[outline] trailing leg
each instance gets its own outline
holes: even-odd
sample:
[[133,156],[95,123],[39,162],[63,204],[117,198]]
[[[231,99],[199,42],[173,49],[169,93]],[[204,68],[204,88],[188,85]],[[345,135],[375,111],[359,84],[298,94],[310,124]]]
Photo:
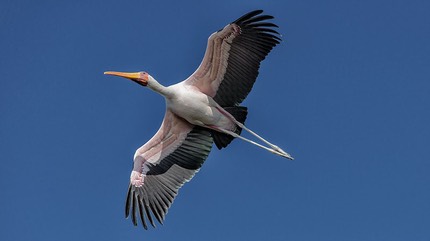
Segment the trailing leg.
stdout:
[[[217,108],[219,111],[229,118],[240,128],[245,130],[259,139],[271,147],[271,148],[269,149],[274,150],[282,154],[281,156],[283,156],[289,159],[293,160],[293,158],[291,156],[291,155],[284,151],[282,149],[266,140],[248,128],[242,123],[237,120],[236,119],[234,116],[230,115],[227,111],[222,108]],[[251,141],[254,143],[256,142]]]
[[234,138],[238,138],[243,140],[247,142],[257,146],[270,152],[286,158],[293,160],[293,158],[287,153],[278,151],[278,150],[264,146],[260,144],[246,138],[239,135],[234,132],[227,130],[214,126],[206,126],[209,128],[214,130],[218,132],[224,133],[233,137]]

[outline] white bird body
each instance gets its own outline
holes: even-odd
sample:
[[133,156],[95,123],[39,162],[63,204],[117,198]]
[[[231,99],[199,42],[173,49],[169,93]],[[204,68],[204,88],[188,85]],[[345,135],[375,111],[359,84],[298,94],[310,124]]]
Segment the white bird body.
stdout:
[[236,125],[232,120],[233,117],[230,114],[221,112],[222,107],[212,99],[214,98],[207,95],[194,86],[188,84],[184,81],[167,87],[162,86],[159,82],[149,75],[147,88],[148,87],[164,96],[166,103],[166,109],[171,111],[178,116],[186,120],[191,124],[206,127],[217,127],[232,131],[234,131]]
[[[274,30],[277,25],[264,21],[274,18],[268,15],[260,15],[262,10],[257,10],[244,15],[217,32],[210,35],[204,57],[198,69],[187,79],[179,83],[166,87],[157,82],[153,77],[145,72],[129,73],[108,71],[104,73],[128,78],[164,96],[166,103],[166,112],[161,126],[155,135],[146,143],[137,150],[134,156],[134,165],[130,177],[130,183],[127,195],[126,206],[126,218],[131,213],[133,223],[137,226],[137,216],[140,216],[143,227],[147,228],[146,219],[155,227],[153,216],[161,223],[169,208],[182,185],[191,179],[207,158],[214,142],[219,149],[226,147],[235,138],[241,139],[285,158],[293,159],[290,155],[277,146],[269,142],[249,129],[244,124],[247,114],[247,108],[239,105],[246,97],[250,91],[257,77],[260,64],[273,47],[280,43],[279,33]],[[240,135],[242,130],[245,130],[263,142],[265,145],[255,142]]]
[[181,82],[180,84],[172,86],[176,90],[175,94],[172,99],[166,97],[167,108],[177,115],[183,118],[192,124],[204,127],[212,126],[216,126],[227,129],[231,129],[235,125],[233,122],[220,112],[218,108],[221,108],[211,97],[195,89],[195,87],[189,86]]

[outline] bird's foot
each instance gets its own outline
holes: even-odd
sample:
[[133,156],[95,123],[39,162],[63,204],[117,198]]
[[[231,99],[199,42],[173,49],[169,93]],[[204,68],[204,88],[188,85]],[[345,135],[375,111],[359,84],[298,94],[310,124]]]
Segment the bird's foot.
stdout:
[[277,154],[291,160],[295,160],[294,159],[291,155],[284,151],[282,149],[275,145],[271,145],[271,146],[273,149],[275,154]]

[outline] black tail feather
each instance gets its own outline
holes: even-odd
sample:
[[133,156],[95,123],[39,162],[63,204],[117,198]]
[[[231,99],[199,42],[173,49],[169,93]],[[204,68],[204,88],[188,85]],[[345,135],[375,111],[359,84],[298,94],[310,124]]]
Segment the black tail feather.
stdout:
[[[218,149],[221,149],[228,146],[232,141],[234,138],[233,136],[215,131],[213,131],[212,134],[214,142]],[[235,106],[233,107],[224,107],[224,109],[228,112],[239,122],[243,124],[244,124],[245,121],[247,116],[247,107],[239,106]],[[240,135],[242,128],[241,128],[237,126],[235,132],[236,134]]]

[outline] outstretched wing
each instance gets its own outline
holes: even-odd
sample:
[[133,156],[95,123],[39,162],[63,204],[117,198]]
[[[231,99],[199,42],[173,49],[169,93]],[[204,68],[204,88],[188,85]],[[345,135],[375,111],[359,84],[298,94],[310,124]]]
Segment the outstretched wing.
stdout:
[[137,150],[134,159],[134,167],[130,179],[126,202],[125,213],[127,218],[131,213],[132,223],[137,226],[137,216],[139,216],[143,227],[147,230],[147,220],[155,228],[154,218],[161,224],[180,188],[183,184],[191,179],[203,164],[210,152],[213,140],[209,131],[203,128],[196,126],[190,124],[167,109],[162,125],[156,134],[147,143]]
[[213,33],[209,38],[204,58],[199,67],[189,78],[185,80],[185,84],[193,85],[198,88],[204,93],[212,97],[222,107],[238,105],[243,101],[251,90],[259,72],[260,62],[264,59],[274,46],[280,43],[279,33],[273,29],[279,26],[267,21],[274,18],[268,15],[261,15],[263,10],[257,10],[246,14],[241,17],[217,32]]

